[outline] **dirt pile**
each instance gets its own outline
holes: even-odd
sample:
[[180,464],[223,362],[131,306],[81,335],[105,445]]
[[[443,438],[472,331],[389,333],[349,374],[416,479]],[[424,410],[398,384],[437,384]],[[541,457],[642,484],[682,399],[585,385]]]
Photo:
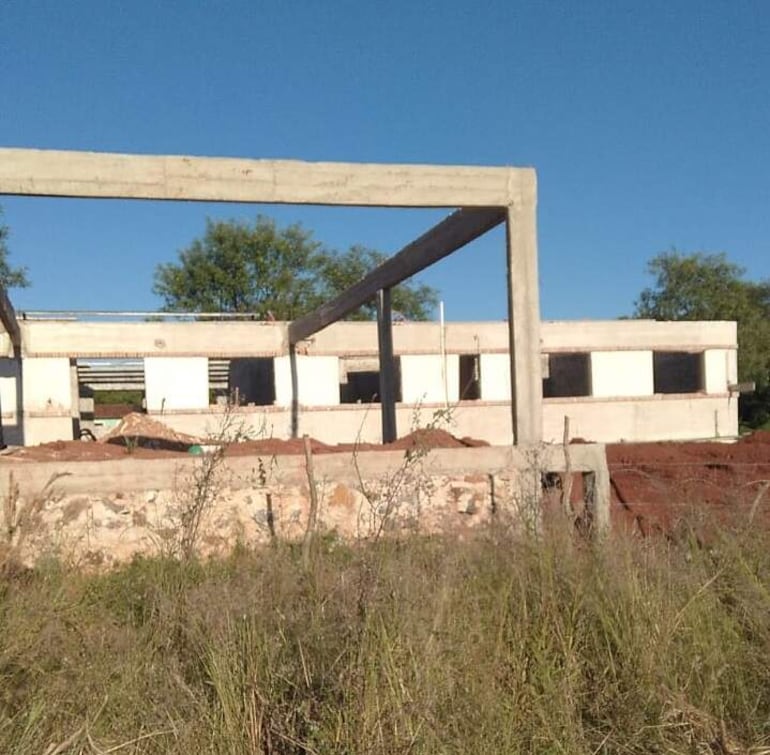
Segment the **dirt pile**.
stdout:
[[185,452],[193,445],[202,442],[198,438],[175,431],[164,424],[136,411],[128,414],[111,430],[99,439],[99,443],[117,444],[129,448],[133,446],[152,449]]

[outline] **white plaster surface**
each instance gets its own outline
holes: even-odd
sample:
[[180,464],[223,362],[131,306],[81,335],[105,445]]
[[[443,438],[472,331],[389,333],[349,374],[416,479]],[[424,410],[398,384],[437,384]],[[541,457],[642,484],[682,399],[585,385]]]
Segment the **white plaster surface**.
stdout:
[[738,382],[737,367],[737,351],[733,349],[712,349],[704,351],[705,389],[708,394],[719,394],[728,392],[728,386]]
[[511,388],[510,359],[507,353],[502,354],[480,354],[480,370],[481,398],[485,401],[502,401],[511,402]]
[[426,402],[456,402],[459,397],[459,356],[455,354],[447,354],[443,360],[441,355],[409,355],[400,357],[402,388],[402,401],[406,404],[420,404]]
[[667,397],[659,395],[648,399],[599,401],[549,400],[544,403],[544,441],[553,443],[562,442],[564,415],[570,416],[570,436],[596,442],[689,440],[736,436],[738,431],[737,399],[722,397]]
[[200,409],[209,407],[208,357],[149,357],[144,359],[145,383],[145,392],[148,411],[155,411],[179,409]]
[[[312,356],[297,355],[296,358],[299,404],[305,406],[331,406],[339,404],[339,359],[335,356]],[[275,358],[276,404],[280,406],[291,406],[292,398],[291,366],[289,356],[280,356]]]
[[70,418],[72,409],[72,394],[70,362],[68,358],[27,358],[23,360],[22,380],[24,405],[26,411],[34,414],[41,413],[51,416],[65,415]]
[[9,422],[16,423],[17,407],[17,384],[19,377],[19,361],[11,359],[0,359],[0,407],[4,424]]
[[596,397],[620,397],[651,396],[654,392],[653,369],[653,351],[612,351],[610,352],[591,352],[592,395]]

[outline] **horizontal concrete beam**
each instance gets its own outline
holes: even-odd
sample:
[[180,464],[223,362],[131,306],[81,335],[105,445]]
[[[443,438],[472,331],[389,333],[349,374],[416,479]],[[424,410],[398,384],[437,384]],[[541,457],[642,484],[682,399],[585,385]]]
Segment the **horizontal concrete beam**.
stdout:
[[208,356],[214,358],[225,358],[278,355],[287,353],[287,323],[259,322],[151,322],[131,323],[109,322],[30,321],[21,320],[20,325],[23,336],[23,356],[58,356],[104,358]]
[[465,208],[455,212],[433,228],[395,254],[333,300],[325,303],[312,312],[292,322],[289,328],[289,342],[295,344],[335,322],[368,301],[380,291],[394,286],[464,246],[505,220],[505,212],[498,208],[470,209]]
[[[277,356],[287,353],[287,323],[202,322],[166,323],[65,322],[20,320],[25,355],[32,356],[101,357],[186,356],[198,355],[219,358],[258,356]],[[541,326],[541,350],[546,353],[625,350],[680,350],[735,349],[737,342],[735,322],[657,322],[637,320],[612,321],[543,322]],[[316,334],[302,349],[308,355],[377,356],[377,323],[340,321]],[[508,349],[507,322],[449,322],[444,326],[447,353],[506,353]],[[434,322],[408,322],[393,324],[394,350],[396,354],[438,354],[441,350],[440,325]],[[7,333],[0,333],[0,356],[12,356],[11,342]]]
[[730,321],[657,321],[632,319],[628,320],[586,321],[557,321],[543,322],[541,327],[542,351],[547,353],[611,350],[668,350],[699,351],[708,348],[737,348],[737,324]]
[[520,184],[528,186],[535,171],[529,168],[343,163],[181,156],[142,155],[7,148],[0,148],[0,194],[75,197],[337,205],[399,207],[452,207],[507,206],[517,195]]

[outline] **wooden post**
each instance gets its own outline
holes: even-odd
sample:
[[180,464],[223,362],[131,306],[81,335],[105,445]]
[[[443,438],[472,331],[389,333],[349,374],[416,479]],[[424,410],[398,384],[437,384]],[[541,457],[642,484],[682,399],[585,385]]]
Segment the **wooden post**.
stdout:
[[395,407],[396,400],[395,369],[393,350],[391,288],[386,288],[378,290],[377,301],[379,359],[379,376],[382,430],[382,443],[388,443],[393,442],[397,436],[396,414]]
[[289,348],[290,371],[291,387],[291,438],[298,438],[299,422],[299,416],[298,375],[296,359],[296,352],[295,347],[292,343]]
[[310,566],[313,543],[317,526],[318,506],[318,494],[314,475],[312,455],[312,448],[309,436],[306,433],[303,437],[303,443],[306,465],[306,473],[308,481],[309,495],[310,500],[307,524],[302,549],[302,559],[305,570],[308,570]]

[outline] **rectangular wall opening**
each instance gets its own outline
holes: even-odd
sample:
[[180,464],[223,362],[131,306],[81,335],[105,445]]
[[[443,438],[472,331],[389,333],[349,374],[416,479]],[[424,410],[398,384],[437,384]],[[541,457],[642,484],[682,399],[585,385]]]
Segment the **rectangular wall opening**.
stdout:
[[[340,357],[340,404],[357,404],[380,403],[379,366],[379,360],[375,357]],[[396,396],[396,402],[402,401],[400,360],[397,356],[394,360]]]
[[543,363],[543,398],[591,396],[591,366],[590,353],[581,353],[568,353],[546,354]]
[[251,358],[236,358],[229,361],[227,384],[227,391],[223,398],[217,399],[220,403],[229,401],[238,405],[254,405],[258,406],[273,405],[276,399],[275,376],[275,366],[273,357],[253,357]]
[[144,360],[140,358],[126,359],[100,358],[80,358],[74,361],[77,372],[79,415],[79,432],[86,431],[96,436],[110,429],[130,412],[146,412]]
[[477,400],[481,399],[481,367],[479,354],[461,354],[459,357],[459,396],[460,400]]
[[682,352],[654,352],[653,359],[654,393],[659,394],[694,393],[705,390],[704,353]]

